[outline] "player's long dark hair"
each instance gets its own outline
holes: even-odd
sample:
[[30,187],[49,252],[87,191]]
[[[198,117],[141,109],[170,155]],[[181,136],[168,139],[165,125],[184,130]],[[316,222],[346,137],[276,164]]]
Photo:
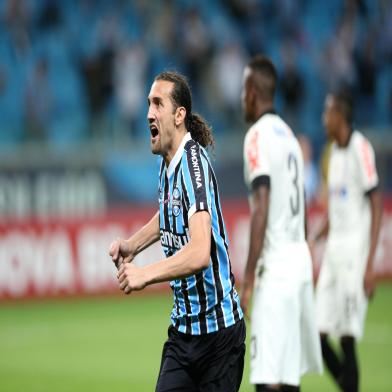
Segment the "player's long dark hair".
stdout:
[[162,80],[171,82],[174,84],[171,97],[173,103],[174,109],[181,106],[186,109],[185,125],[194,140],[198,142],[201,146],[205,147],[209,146],[214,147],[214,140],[211,127],[208,124],[201,116],[192,112],[192,100],[190,87],[185,77],[176,71],[165,71],[156,76],[155,80]]

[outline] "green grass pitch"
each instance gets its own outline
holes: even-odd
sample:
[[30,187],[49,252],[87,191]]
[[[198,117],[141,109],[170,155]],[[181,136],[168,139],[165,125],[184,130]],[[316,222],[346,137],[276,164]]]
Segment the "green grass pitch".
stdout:
[[[162,347],[166,334],[171,306],[171,293],[166,293],[122,297],[70,299],[8,303],[0,304],[0,392],[28,391],[33,392],[53,391],[82,392],[90,391],[133,392],[154,391]],[[365,335],[359,346],[361,369],[361,391],[392,392],[392,284],[383,284],[378,287],[376,295],[369,308]],[[303,378],[302,391],[337,391],[328,376],[309,375]],[[250,392],[254,390],[248,381],[248,358],[241,391]]]

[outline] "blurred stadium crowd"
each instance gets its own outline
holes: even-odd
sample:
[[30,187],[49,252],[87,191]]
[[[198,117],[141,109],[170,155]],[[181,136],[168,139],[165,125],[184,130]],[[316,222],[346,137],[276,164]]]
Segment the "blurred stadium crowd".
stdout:
[[[305,158],[306,195],[310,206],[315,206],[325,193],[326,154],[322,154],[326,139],[321,119],[325,95],[330,90],[343,87],[353,91],[356,102],[355,125],[368,136],[375,148],[381,189],[385,195],[388,216],[385,220],[379,267],[380,273],[392,275],[389,265],[392,197],[392,129],[392,0],[8,0],[0,1],[0,295],[21,296],[33,294],[51,295],[61,292],[101,292],[113,283],[113,268],[107,261],[107,246],[113,238],[133,232],[157,204],[157,161],[150,153],[150,134],[146,122],[148,90],[155,75],[165,69],[176,69],[189,77],[193,90],[194,110],[201,113],[213,127],[216,138],[216,149],[211,153],[223,203],[227,204],[225,215],[232,241],[233,263],[240,272],[243,258],[247,205],[243,174],[243,138],[246,128],[241,116],[241,86],[244,66],[253,54],[263,52],[273,59],[280,76],[276,104],[278,111],[298,135]],[[20,269],[24,264],[30,272],[20,277]],[[154,257],[146,253],[145,263]],[[318,217],[316,213],[312,218],[316,226]]]
[[316,146],[321,146],[324,139],[320,118],[325,92],[342,85],[355,93],[357,107],[356,124],[361,127],[386,128],[392,119],[392,3],[388,0],[331,0],[327,2],[312,0],[155,0],[114,1],[104,0],[2,0],[0,12],[0,141],[2,146],[16,145],[26,141],[41,141],[56,145],[70,145],[94,138],[128,138],[135,140],[145,136],[146,95],[153,76],[165,68],[175,68],[189,76],[195,98],[194,107],[212,123],[217,134],[226,134],[243,128],[240,112],[240,93],[243,68],[249,56],[257,52],[263,52],[272,57],[278,66],[280,77],[277,107],[295,131],[307,135]]

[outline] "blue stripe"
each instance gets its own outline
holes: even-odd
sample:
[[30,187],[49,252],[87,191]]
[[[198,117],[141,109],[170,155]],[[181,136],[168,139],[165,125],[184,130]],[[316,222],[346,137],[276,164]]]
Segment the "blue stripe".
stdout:
[[196,334],[196,335],[200,334],[200,325],[198,320],[197,317],[200,311],[200,306],[199,297],[197,293],[196,284],[196,278],[197,277],[194,276],[187,278],[188,283],[188,287],[192,287],[189,291],[189,296],[191,304],[191,307],[192,319],[196,320],[196,321],[192,323],[192,334]]
[[205,289],[207,293],[211,293],[207,295],[207,328],[208,332],[213,332],[217,330],[218,326],[216,320],[216,313],[214,309],[217,302],[216,292],[214,288],[215,283],[211,266],[204,274],[205,278]]
[[185,183],[186,189],[187,194],[189,202],[188,210],[189,212],[190,207],[194,205],[195,203],[195,195],[192,183],[190,176],[187,158],[186,159],[186,154],[184,154],[182,159],[183,169],[182,174],[183,172],[183,178]]

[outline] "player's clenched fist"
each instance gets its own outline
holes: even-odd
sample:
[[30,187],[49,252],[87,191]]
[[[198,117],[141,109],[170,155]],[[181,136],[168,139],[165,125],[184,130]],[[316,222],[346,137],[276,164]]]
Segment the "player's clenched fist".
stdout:
[[112,260],[118,269],[122,264],[126,263],[130,263],[133,260],[134,256],[132,249],[129,242],[123,239],[119,238],[114,241],[110,244],[109,254],[112,258]]
[[117,275],[119,283],[120,289],[124,291],[125,294],[130,294],[134,290],[141,290],[145,287],[147,282],[146,280],[146,276],[143,269],[133,264],[122,264],[120,267]]

